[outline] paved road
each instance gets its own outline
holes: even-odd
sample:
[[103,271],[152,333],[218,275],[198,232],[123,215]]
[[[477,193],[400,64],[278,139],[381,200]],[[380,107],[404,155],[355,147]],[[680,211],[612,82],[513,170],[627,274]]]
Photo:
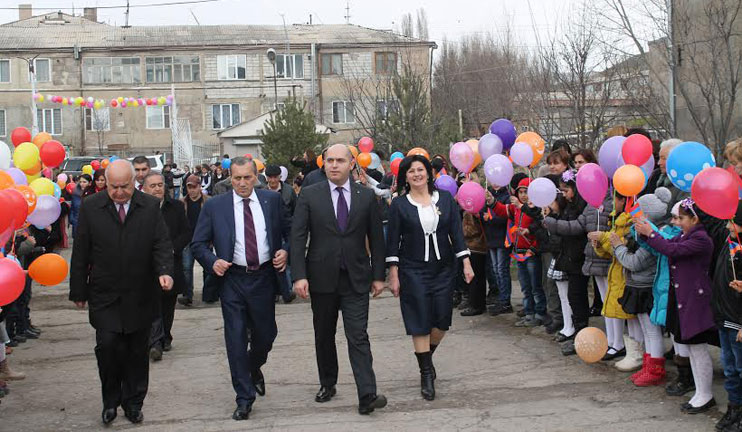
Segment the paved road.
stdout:
[[[627,380],[627,376],[604,364],[586,365],[575,357],[565,358],[541,330],[513,329],[514,316],[463,318],[455,314],[453,329],[435,355],[438,399],[425,403],[419,395],[419,376],[410,340],[404,335],[397,299],[387,296],[372,300],[369,327],[379,388],[390,400],[388,408],[367,417],[356,414],[357,400],[341,327],[338,333],[340,376],[337,397],[327,404],[316,404],[312,398],[318,387],[313,344],[311,312],[306,301],[277,306],[279,336],[265,368],[268,395],[257,400],[249,422],[235,422],[229,418],[235,405],[224,348],[220,308],[201,306],[176,311],[173,351],[151,367],[149,394],[144,407],[145,422],[134,427],[120,414],[111,429],[135,429],[145,431],[324,430],[385,431],[389,430],[490,431],[696,431],[711,430],[721,414],[691,416],[680,414],[679,405],[686,400],[666,397],[662,388],[637,389]],[[0,431],[76,431],[101,429],[99,383],[93,350],[95,334],[87,322],[87,312],[74,310],[66,300],[66,285],[52,288],[37,288],[33,302],[33,322],[44,330],[41,339],[24,344],[10,357],[14,366],[30,375],[25,381],[12,383],[12,392],[0,404]],[[715,394],[722,399],[724,394],[717,369]]]

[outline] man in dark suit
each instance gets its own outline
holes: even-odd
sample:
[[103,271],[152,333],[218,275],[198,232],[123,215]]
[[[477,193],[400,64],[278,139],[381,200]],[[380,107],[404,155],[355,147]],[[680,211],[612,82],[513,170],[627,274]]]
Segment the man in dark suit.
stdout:
[[170,351],[173,338],[171,332],[173,324],[177,299],[178,294],[183,292],[185,285],[185,275],[183,269],[183,249],[191,242],[191,232],[183,203],[166,195],[166,186],[163,173],[151,172],[143,179],[143,191],[159,200],[163,218],[168,229],[169,237],[173,246],[173,276],[174,282],[173,289],[163,293],[160,302],[160,308],[153,323],[150,338],[150,360],[157,361],[162,359],[163,351]]
[[[383,292],[385,276],[385,251],[382,222],[373,191],[349,181],[354,162],[347,145],[337,144],[326,150],[324,167],[328,180],[302,189],[294,212],[291,240],[291,264],[294,289],[299,296],[306,298],[311,294],[316,353],[321,387],[315,398],[316,402],[327,402],[335,395],[338,370],[338,364],[335,340],[338,313],[341,309],[350,359],[358,392],[360,414],[368,414],[386,405],[386,397],[376,393],[376,382],[367,330],[370,289],[375,296]],[[367,239],[371,257],[367,251]]]
[[86,198],[81,208],[72,251],[69,299],[82,309],[89,302],[89,319],[96,332],[96,354],[102,387],[103,405],[102,419],[105,425],[111,423],[116,417],[118,404],[123,407],[126,416],[133,424],[143,421],[141,410],[147,392],[149,364],[147,353],[150,330],[160,289],[167,291],[173,288],[173,251],[157,199],[134,189],[134,169],[128,161],[120,159],[110,164],[106,171],[107,188],[105,193],[94,194]]
[[[274,297],[278,292],[278,273],[284,271],[288,260],[288,239],[290,232],[290,220],[278,193],[254,188],[257,181],[257,171],[254,161],[242,157],[232,158],[231,171],[232,192],[214,197],[206,201],[201,211],[191,245],[192,254],[204,268],[212,269],[215,274],[222,279],[220,295],[227,353],[237,405],[232,417],[236,420],[248,420],[256,394],[265,395],[265,382],[260,367],[266,363],[267,357],[277,334]],[[248,329],[251,337],[248,342]]]

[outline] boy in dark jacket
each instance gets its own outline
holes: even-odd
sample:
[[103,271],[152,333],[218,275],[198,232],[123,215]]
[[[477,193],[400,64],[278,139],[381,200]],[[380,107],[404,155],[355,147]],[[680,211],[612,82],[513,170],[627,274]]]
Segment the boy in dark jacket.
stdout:
[[[508,218],[497,216],[491,208],[496,202],[507,204],[510,200],[510,195],[506,187],[494,188],[490,186],[487,194],[488,206],[482,218],[484,223],[485,235],[489,252],[489,261],[495,284],[499,292],[496,303],[487,308],[491,316],[513,312],[511,301],[512,288],[510,274],[510,258],[511,248],[505,245]],[[490,283],[490,291],[494,289]]]

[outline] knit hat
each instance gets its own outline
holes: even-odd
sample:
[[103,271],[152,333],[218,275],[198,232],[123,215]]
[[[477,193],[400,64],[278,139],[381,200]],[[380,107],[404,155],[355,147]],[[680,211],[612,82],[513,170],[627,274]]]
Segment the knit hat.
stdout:
[[270,165],[266,166],[265,171],[264,173],[266,177],[272,177],[279,176],[281,175],[281,171],[279,166],[273,165]]
[[510,182],[510,188],[514,190],[517,189],[517,188],[519,184],[524,178],[528,178],[529,177],[525,174],[521,172],[514,174]]
[[640,197],[637,201],[641,207],[642,211],[650,221],[656,224],[664,219],[667,213],[668,205],[671,199],[671,193],[668,188],[660,187],[655,190],[654,194],[647,194]]
[[190,184],[199,185],[201,184],[201,181],[199,177],[193,174],[192,174],[187,177],[186,184]]
[[742,225],[742,201],[739,201],[738,204],[737,210],[734,217],[733,218],[733,222],[738,225]]
[[528,188],[531,182],[531,179],[526,177],[527,178],[522,179],[518,184],[516,191],[522,188]]

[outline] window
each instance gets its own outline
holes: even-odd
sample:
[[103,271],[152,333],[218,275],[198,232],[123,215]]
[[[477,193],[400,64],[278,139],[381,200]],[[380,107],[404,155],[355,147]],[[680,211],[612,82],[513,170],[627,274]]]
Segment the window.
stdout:
[[322,75],[343,75],[343,69],[342,54],[322,54]]
[[5,137],[7,134],[6,117],[5,110],[0,110],[0,136]]
[[352,102],[346,101],[333,101],[333,123],[355,123],[354,110]]
[[146,106],[146,129],[163,129],[170,128],[170,107],[166,105],[161,106]]
[[225,129],[240,123],[240,104],[220,104],[218,105],[212,105],[212,129]]
[[200,81],[200,64],[198,56],[174,56],[170,57],[148,57],[145,59],[146,67],[146,82],[185,82]]
[[303,79],[303,58],[301,54],[295,54],[291,55],[279,54],[276,58],[276,72],[277,78],[288,78]]
[[390,113],[394,112],[398,112],[399,108],[399,104],[397,100],[385,100],[377,100],[377,117],[381,119],[387,119]]
[[10,81],[10,60],[5,59],[7,60],[0,60],[0,82],[9,83]]
[[230,80],[245,79],[246,75],[245,73],[246,69],[246,55],[222,55],[217,57],[217,62],[218,80]]
[[110,131],[110,112],[108,106],[97,110],[86,108],[85,111],[85,126],[87,131]]
[[62,123],[61,108],[55,108],[53,109],[37,109],[37,117],[39,130],[49,133],[52,135],[62,135]]
[[51,82],[51,64],[49,59],[38,58],[34,60],[34,67],[36,82]]
[[83,60],[84,75],[85,83],[93,84],[112,83],[137,84],[141,82],[140,73],[140,59],[136,57],[100,57],[96,58],[87,58]]
[[397,70],[397,54],[392,52],[376,52],[375,55],[375,73],[380,74],[394,74]]

